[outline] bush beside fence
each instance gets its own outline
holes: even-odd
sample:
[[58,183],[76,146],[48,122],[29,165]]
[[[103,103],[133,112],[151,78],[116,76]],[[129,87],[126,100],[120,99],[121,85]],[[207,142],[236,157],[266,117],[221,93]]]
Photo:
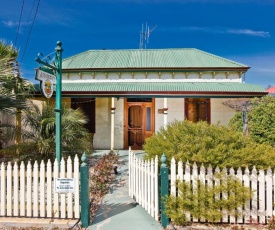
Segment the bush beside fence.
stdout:
[[[203,183],[210,186],[222,182],[222,180],[218,181],[214,176],[221,173],[229,177],[230,176],[238,179],[245,186],[249,188],[253,191],[253,197],[242,207],[238,207],[238,217],[224,213],[220,223],[236,223],[243,224],[254,223],[267,224],[269,219],[275,214],[274,204],[275,200],[275,170],[258,170],[254,167],[250,171],[247,167],[244,170],[238,169],[237,170],[224,168],[214,168],[202,165],[198,167],[195,162],[192,166],[188,163],[176,162],[174,158],[171,161],[169,176],[169,195],[177,196],[178,192],[176,186],[176,180],[194,183],[199,180]],[[129,149],[129,195],[132,197],[141,205],[142,205],[157,221],[161,212],[159,204],[160,197],[159,192],[160,185],[158,183],[158,161],[157,157],[154,159],[145,161],[139,158]],[[190,221],[195,222],[207,222],[208,220],[202,220],[193,218],[190,215]],[[221,194],[220,199],[226,196],[226,194]]]

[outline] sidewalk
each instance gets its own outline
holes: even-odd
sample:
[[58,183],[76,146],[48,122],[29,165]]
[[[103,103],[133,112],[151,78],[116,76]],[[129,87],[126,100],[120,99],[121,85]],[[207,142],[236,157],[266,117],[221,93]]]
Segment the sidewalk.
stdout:
[[79,230],[78,225],[78,220],[76,219],[55,219],[51,220],[50,218],[31,218],[11,217],[1,217],[0,220],[0,229],[15,229],[19,228],[32,229],[38,228],[41,229],[71,229],[74,227]]
[[128,194],[128,150],[121,150],[118,152],[120,156],[119,162],[120,161],[118,168],[118,175],[113,183],[109,193],[105,196],[94,220],[89,227],[90,230],[152,230],[160,230],[162,229],[161,225],[150,216],[145,209],[144,209],[133,200]]

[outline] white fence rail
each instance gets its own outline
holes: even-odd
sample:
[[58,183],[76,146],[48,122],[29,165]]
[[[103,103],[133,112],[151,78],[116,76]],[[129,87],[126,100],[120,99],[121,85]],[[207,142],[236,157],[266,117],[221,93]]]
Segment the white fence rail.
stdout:
[[[269,219],[275,214],[275,169],[273,172],[270,168],[267,170],[256,170],[255,166],[251,171],[247,168],[243,171],[240,169],[236,170],[223,168],[224,169],[216,168],[214,169],[210,166],[206,168],[202,165],[200,168],[195,164],[191,165],[188,163],[178,162],[177,164],[173,157],[171,161],[169,180],[170,180],[170,194],[177,196],[177,190],[175,185],[177,180],[193,183],[194,184],[199,179],[203,184],[211,185],[220,183],[221,182],[212,176],[216,173],[222,172],[229,176],[229,174],[239,179],[245,186],[250,188],[253,192],[253,198],[243,207],[238,208],[238,213],[242,213],[236,218],[224,212],[221,222],[226,223],[238,223],[242,224],[251,223],[267,224]],[[159,216],[159,198],[158,169],[158,160],[157,156],[154,160],[145,161],[139,158],[130,150],[129,153],[129,195],[133,198],[153,216],[157,221]],[[191,216],[189,215],[190,220],[194,222],[204,222],[208,220],[191,219]]]
[[[48,217],[61,218],[79,218],[80,214],[79,193],[80,174],[79,173],[79,160],[77,156],[75,156],[73,165],[71,158],[69,157],[67,161],[67,168],[63,157],[60,163],[60,172],[58,169],[58,163],[56,159],[53,166],[49,159],[46,166],[43,160],[40,165],[35,161],[33,167],[29,161],[26,166],[23,161],[20,164],[8,162],[6,166],[3,162],[0,167],[0,216],[13,217],[31,217],[44,218]],[[74,178],[74,193],[55,193],[54,188],[54,184],[55,178]]]
[[271,169],[266,170],[256,170],[255,166],[251,171],[247,167],[243,172],[240,168],[236,171],[232,168],[228,169],[224,168],[222,169],[218,168],[218,167],[214,169],[210,166],[206,168],[202,165],[201,168],[197,167],[196,163],[190,166],[188,162],[184,165],[181,161],[176,163],[174,158],[172,158],[171,163],[171,176],[170,188],[171,194],[176,195],[176,188],[175,184],[176,180],[184,181],[194,183],[198,178],[202,183],[210,185],[219,183],[218,179],[213,178],[213,172],[216,173],[222,172],[229,176],[233,176],[239,179],[245,186],[250,188],[253,192],[253,197],[244,207],[240,207],[237,212],[241,214],[237,219],[233,216],[228,215],[224,214],[221,222],[228,223],[257,223],[266,224],[271,216],[275,215],[274,202],[275,171],[273,174]]
[[156,156],[155,160],[150,160],[146,161],[139,158],[129,149],[129,196],[136,200],[136,202],[140,204],[150,215],[158,221],[159,219],[159,197],[158,190],[159,192],[158,185],[158,159]]

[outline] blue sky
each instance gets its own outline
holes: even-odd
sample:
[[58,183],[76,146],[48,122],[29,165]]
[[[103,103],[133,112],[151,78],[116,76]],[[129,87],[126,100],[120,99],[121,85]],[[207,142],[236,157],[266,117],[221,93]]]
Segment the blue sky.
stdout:
[[[275,85],[275,0],[39,0],[0,0],[1,9],[0,20],[0,39],[15,44],[20,51],[19,58],[23,76],[34,82],[34,70],[38,65],[34,60],[40,51],[45,55],[53,52],[57,41],[62,41],[64,50],[63,58],[91,49],[138,49],[139,45],[141,26],[147,22],[150,28],[157,26],[151,33],[149,43],[145,45],[148,49],[163,48],[195,48],[245,64],[252,68],[246,73],[246,83],[260,84],[265,88],[269,85]],[[18,29],[20,14],[21,18],[20,29]],[[23,1],[24,7],[21,15]],[[37,14],[35,14],[39,2]]]

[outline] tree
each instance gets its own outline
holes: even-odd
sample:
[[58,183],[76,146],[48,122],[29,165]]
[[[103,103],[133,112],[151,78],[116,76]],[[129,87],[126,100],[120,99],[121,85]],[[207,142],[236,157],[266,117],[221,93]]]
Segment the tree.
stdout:
[[[55,117],[54,105],[47,101],[42,107],[30,101],[26,110],[22,110],[22,125],[27,128],[22,130],[22,137],[24,142],[18,145],[18,153],[15,157],[20,157],[21,160],[30,159],[41,159],[48,158],[55,159],[55,124],[56,126]],[[62,154],[65,157],[69,155],[83,154],[83,152],[90,153],[92,146],[91,141],[92,137],[88,130],[83,126],[88,122],[87,118],[81,110],[79,109],[74,110],[70,108],[64,107],[62,111]],[[5,130],[5,136],[10,140],[15,138],[16,134],[16,128],[14,125],[13,127]],[[16,146],[12,146],[2,150],[2,154],[11,156],[15,156]]]
[[7,111],[13,108],[23,108],[24,104],[25,98],[28,97],[33,90],[33,84],[21,77],[19,66],[16,60],[18,55],[17,51],[12,45],[8,45],[4,42],[0,40],[0,103],[0,111]]
[[[27,141],[35,145],[35,151],[41,155],[47,157],[55,157],[55,127],[56,123],[55,119],[54,104],[50,104],[48,100],[40,109],[38,105],[31,102],[28,107],[27,110],[23,110],[22,117],[22,123],[26,129],[22,131],[22,137]],[[81,110],[79,109],[74,110],[70,108],[64,107],[62,111],[62,152],[64,156],[78,153],[81,154],[85,151],[88,153],[91,152],[91,136],[88,130],[83,126],[88,122],[87,118]]]
[[[7,45],[4,41],[0,41],[0,111],[7,113],[9,113],[16,109],[15,119],[17,127],[16,138],[16,143],[19,143],[21,140],[21,109],[26,106],[26,98],[30,97],[32,92],[34,91],[34,87],[32,83],[21,77],[19,66],[17,61],[16,61],[18,54],[17,50],[11,45]],[[2,144],[2,132],[0,129],[0,141]],[[4,124],[7,128],[10,124]],[[0,123],[1,127],[4,125]]]
[[[252,139],[258,143],[265,143],[270,145],[275,146],[275,98],[270,96],[266,96],[264,97],[251,100],[251,106],[250,110],[247,115],[248,117],[248,123],[249,135]],[[238,113],[230,120],[229,125],[230,127],[236,130],[240,130],[241,120],[241,115],[242,114]]]

